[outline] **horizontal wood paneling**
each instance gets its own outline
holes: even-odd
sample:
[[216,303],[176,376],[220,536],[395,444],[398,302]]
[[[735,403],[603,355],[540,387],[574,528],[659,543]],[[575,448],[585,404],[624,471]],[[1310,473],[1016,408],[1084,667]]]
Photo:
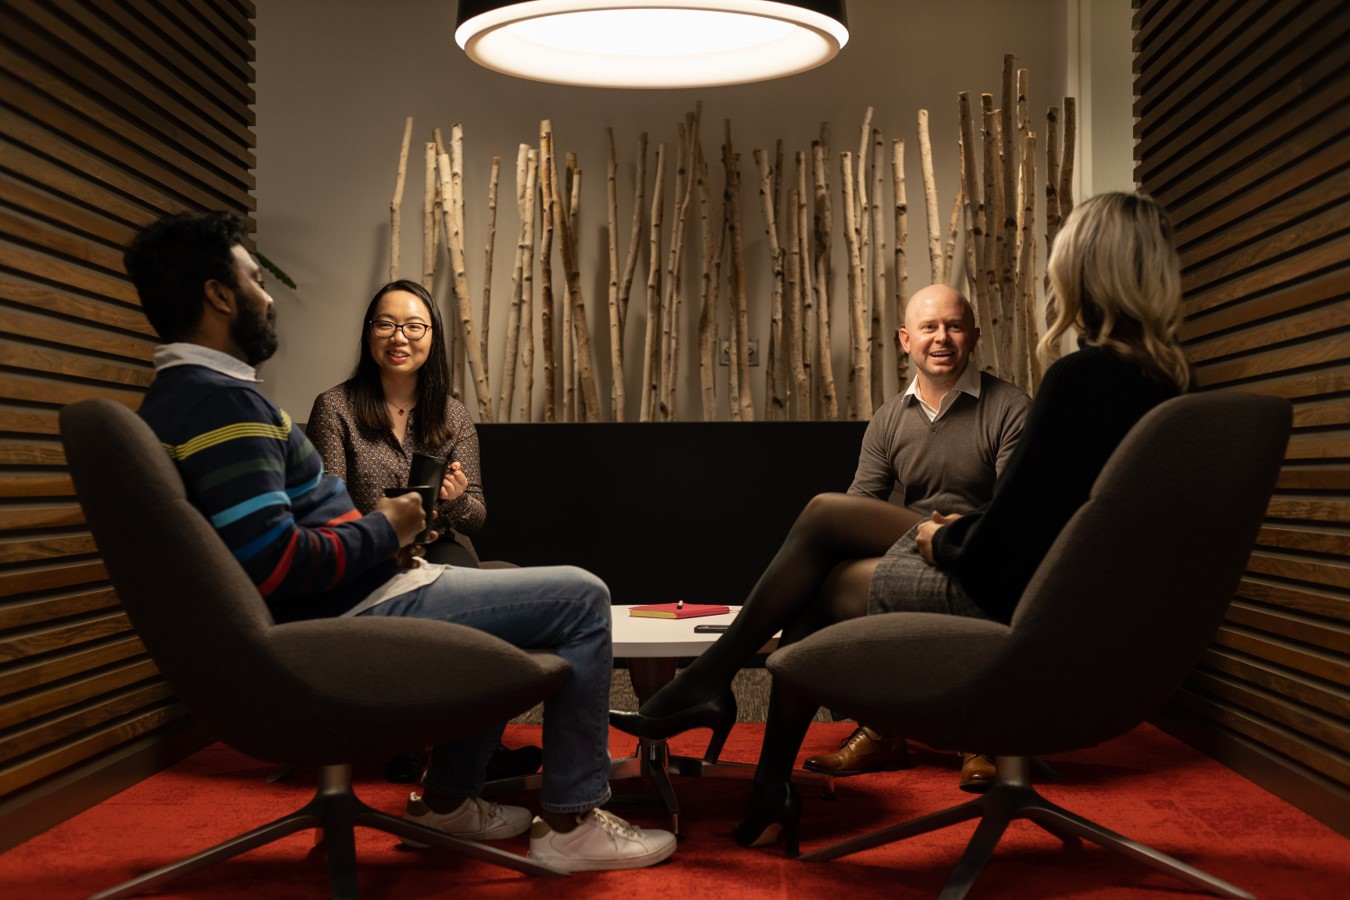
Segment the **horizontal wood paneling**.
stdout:
[[[244,0],[184,4],[134,0],[0,0],[0,806],[5,815],[37,820],[24,798],[50,798],[56,785],[78,792],[79,772],[140,771],[116,762],[132,747],[147,760],[146,741],[160,734],[182,743],[184,711],[170,695],[118,603],[65,471],[57,415],[65,403],[101,395],[136,409],[152,376],[153,333],[122,270],[122,250],[139,228],[170,212],[224,207],[248,218],[254,207],[252,4]],[[0,821],[0,833],[16,833]]]
[[1339,0],[1183,3],[1141,0],[1136,3],[1136,179],[1170,208],[1182,257],[1186,313],[1183,340],[1205,389],[1243,390],[1286,397],[1294,404],[1294,428],[1280,477],[1246,573],[1212,647],[1168,711],[1177,731],[1343,829],[1349,817],[1325,814],[1350,802],[1350,265],[1350,17],[1350,6]]

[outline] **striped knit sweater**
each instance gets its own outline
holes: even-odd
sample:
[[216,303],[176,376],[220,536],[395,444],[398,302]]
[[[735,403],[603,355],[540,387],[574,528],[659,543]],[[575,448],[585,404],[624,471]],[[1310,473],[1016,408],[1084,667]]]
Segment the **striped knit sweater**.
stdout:
[[399,572],[391,558],[399,546],[395,530],[382,514],[360,515],[339,478],[325,474],[320,456],[291,418],[262,395],[254,383],[201,365],[181,364],[159,370],[139,412],[161,440],[185,481],[189,498],[210,521],[256,585],[278,622],[337,615],[351,608]]

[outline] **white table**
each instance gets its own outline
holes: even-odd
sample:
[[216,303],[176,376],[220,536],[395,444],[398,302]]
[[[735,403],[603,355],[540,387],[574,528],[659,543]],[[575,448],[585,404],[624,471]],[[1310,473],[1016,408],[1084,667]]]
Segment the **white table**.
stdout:
[[[715,642],[720,635],[715,633],[694,633],[695,625],[729,625],[740,610],[740,606],[730,606],[728,614],[677,619],[631,616],[629,604],[611,606],[613,653],[617,658],[677,658],[698,656]],[[778,637],[774,636],[765,646],[762,652],[770,652],[777,647]]]
[[[733,606],[728,614],[677,619],[630,616],[628,604],[611,607],[613,656],[627,659],[631,681],[640,703],[675,676],[677,659],[698,656],[718,639],[718,633],[695,633],[694,626],[701,624],[730,624],[741,607]],[[671,774],[696,777],[710,776],[749,779],[753,777],[755,766],[742,763],[722,762],[695,757],[671,756],[666,740],[638,739],[638,746],[633,756],[611,761],[610,781],[641,777],[656,787],[670,815],[673,831],[680,835],[680,808],[670,778]],[[538,787],[540,775],[490,782],[490,793],[499,794]],[[822,784],[827,795],[833,794],[831,777],[799,770],[793,774],[794,781]],[[777,648],[778,638],[777,634],[760,649],[767,654]]]

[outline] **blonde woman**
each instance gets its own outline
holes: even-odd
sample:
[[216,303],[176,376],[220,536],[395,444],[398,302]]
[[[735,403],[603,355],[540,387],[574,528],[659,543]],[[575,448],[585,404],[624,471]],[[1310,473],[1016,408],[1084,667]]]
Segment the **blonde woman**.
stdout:
[[[611,713],[612,724],[641,737],[664,738],[694,727],[713,727],[715,743],[736,715],[730,679],[778,629],[785,645],[836,621],[872,613],[918,611],[1009,621],[1022,593],[1064,525],[1087,498],[1095,480],[1117,445],[1147,411],[1191,387],[1193,374],[1176,338],[1182,321],[1179,266],[1166,213],[1152,197],[1115,192],[1087,199],[1068,217],[1052,249],[1047,271],[1060,313],[1039,347],[1043,359],[1070,327],[1079,331],[1079,349],[1048,367],[1014,454],[1000,476],[990,503],[961,517],[935,514],[928,521],[906,523],[888,503],[840,494],[819,495],[809,503],[729,630],[714,645],[634,713]],[[789,854],[795,854],[800,800],[788,781],[796,755],[816,707],[775,685],[748,811],[734,835],[743,846],[759,846],[785,836]]]

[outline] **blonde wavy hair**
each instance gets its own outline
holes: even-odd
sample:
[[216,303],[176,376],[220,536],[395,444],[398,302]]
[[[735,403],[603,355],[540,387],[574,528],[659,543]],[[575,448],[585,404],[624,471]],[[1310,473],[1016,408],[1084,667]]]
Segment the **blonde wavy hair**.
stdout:
[[1177,339],[1182,323],[1180,262],[1173,243],[1171,224],[1163,207],[1148,195],[1117,192],[1093,196],[1074,208],[1054,240],[1047,267],[1051,296],[1058,301],[1058,317],[1037,346],[1041,359],[1048,364],[1051,350],[1070,327],[1077,327],[1088,345],[1098,346],[1138,366],[1148,374],[1185,392],[1193,386],[1193,370]]

